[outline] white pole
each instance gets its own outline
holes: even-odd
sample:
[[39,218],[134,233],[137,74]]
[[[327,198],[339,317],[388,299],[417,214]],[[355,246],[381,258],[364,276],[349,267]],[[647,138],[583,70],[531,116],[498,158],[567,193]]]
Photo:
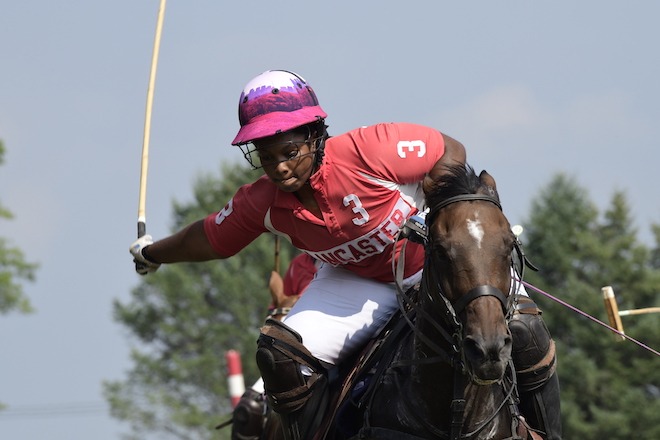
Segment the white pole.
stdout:
[[226,358],[228,374],[227,378],[230,397],[231,399],[232,407],[236,407],[241,397],[245,391],[245,386],[243,377],[241,360],[239,352],[235,350],[230,350],[226,352]]

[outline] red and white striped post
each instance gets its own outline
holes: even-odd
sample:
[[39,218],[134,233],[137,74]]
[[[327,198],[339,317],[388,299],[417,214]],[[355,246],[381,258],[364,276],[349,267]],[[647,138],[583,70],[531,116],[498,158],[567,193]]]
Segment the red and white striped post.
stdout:
[[245,391],[245,386],[243,377],[241,360],[239,352],[235,350],[230,350],[226,352],[226,358],[228,374],[228,385],[232,406],[232,407],[236,407],[241,397]]

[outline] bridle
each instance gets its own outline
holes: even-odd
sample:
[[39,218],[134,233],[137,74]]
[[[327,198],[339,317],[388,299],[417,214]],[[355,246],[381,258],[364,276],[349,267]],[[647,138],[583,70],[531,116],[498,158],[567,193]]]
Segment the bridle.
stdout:
[[[452,304],[442,291],[439,275],[441,271],[434,267],[435,259],[432,252],[433,246],[432,234],[428,233],[424,243],[426,256],[420,290],[420,295],[426,295],[431,304],[439,303],[442,309],[440,315],[445,318],[442,326],[432,318],[427,311],[417,306],[406,294],[401,287],[404,251],[400,252],[395,269],[399,302],[402,310],[416,308],[417,319],[427,319],[451,346],[451,351],[455,353],[461,353],[460,342],[463,336],[463,325],[458,317],[469,303],[481,297],[490,296],[494,297],[500,302],[507,323],[513,313],[515,306],[515,295],[505,296],[501,290],[493,286],[487,285],[481,285],[473,288]],[[458,202],[471,201],[484,201],[492,203],[501,210],[501,206],[497,198],[491,196],[479,194],[465,194],[448,198],[430,210],[426,217],[426,227],[429,232],[433,221],[443,208]],[[441,357],[446,351],[433,341],[418,334],[421,339]],[[442,359],[454,365],[456,361],[454,357]],[[415,328],[411,321],[410,325]]]
[[[455,332],[459,332],[462,339],[462,325],[458,317],[469,303],[479,298],[487,296],[494,296],[500,303],[507,323],[513,312],[515,295],[511,295],[507,298],[501,290],[491,285],[481,285],[473,288],[453,303],[450,302],[442,291],[438,277],[441,270],[433,270],[432,265],[434,261],[433,252],[433,238],[429,231],[425,246],[426,255],[422,290],[429,294],[434,291],[443,299],[444,310],[450,319],[446,320],[446,324]],[[427,231],[430,230],[433,221],[439,214],[442,209],[455,203],[469,201],[485,201],[494,204],[501,212],[502,208],[498,199],[491,196],[479,194],[465,194],[448,198],[432,208],[426,218]]]

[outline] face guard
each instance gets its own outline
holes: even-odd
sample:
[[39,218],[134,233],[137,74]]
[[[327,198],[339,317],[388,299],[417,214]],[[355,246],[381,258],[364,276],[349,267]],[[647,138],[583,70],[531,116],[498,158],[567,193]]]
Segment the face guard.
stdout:
[[[259,156],[259,148],[252,142],[247,143],[239,146],[245,158],[254,170],[259,169],[265,166],[275,166],[280,163],[291,160],[297,160],[307,156],[314,155],[316,156],[314,163],[320,163],[321,154],[316,154],[323,151],[325,137],[323,135],[319,136],[313,136],[312,127],[307,126],[308,134],[304,140],[294,141],[292,140],[280,142],[278,146],[289,145],[294,147],[289,149],[285,159],[264,159]],[[301,148],[307,144],[310,148],[310,152],[300,154]]]

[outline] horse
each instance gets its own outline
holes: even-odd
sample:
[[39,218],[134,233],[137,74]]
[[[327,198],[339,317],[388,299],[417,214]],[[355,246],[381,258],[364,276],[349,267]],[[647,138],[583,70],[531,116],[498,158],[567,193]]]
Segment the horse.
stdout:
[[[439,439],[445,440],[516,439],[541,439],[529,429],[517,410],[515,376],[511,355],[512,342],[508,324],[516,305],[516,292],[525,264],[524,254],[502,210],[494,179],[484,170],[477,176],[472,166],[450,166],[426,198],[427,212],[423,233],[411,234],[407,239],[424,243],[426,255],[420,286],[405,292],[399,287],[402,276],[398,270],[403,264],[394,265],[400,309],[380,335],[376,337],[358,358],[356,366],[335,391],[334,406],[314,439],[395,439],[400,440]],[[264,434],[261,439],[278,439],[280,434]],[[512,277],[514,270],[519,272],[518,277]]]
[[[388,360],[380,359],[386,364],[373,388],[359,438],[400,439],[516,439],[539,438],[537,434],[529,431],[516,406],[515,372],[511,358],[512,338],[507,324],[515,309],[517,284],[512,276],[516,266],[520,272],[525,263],[519,242],[502,210],[494,179],[484,170],[477,176],[470,166],[450,167],[427,198],[428,213],[426,217],[427,234],[425,238],[426,260],[419,289],[411,296],[399,291],[400,303],[408,309],[403,316],[408,330]],[[514,261],[516,255],[523,261]]]

